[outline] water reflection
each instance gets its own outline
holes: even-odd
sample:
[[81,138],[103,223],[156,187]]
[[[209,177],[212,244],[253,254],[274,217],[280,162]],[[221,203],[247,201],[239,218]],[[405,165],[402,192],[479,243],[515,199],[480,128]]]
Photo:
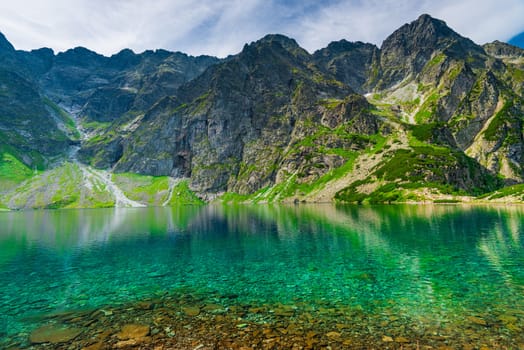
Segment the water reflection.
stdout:
[[523,222],[524,208],[518,206],[496,207],[464,206],[434,206],[430,205],[408,206],[374,206],[370,207],[352,206],[312,205],[288,206],[279,205],[231,206],[212,205],[203,207],[186,206],[175,208],[131,208],[68,210],[47,210],[0,213],[1,241],[12,240],[28,243],[41,243],[55,249],[67,249],[67,247],[88,245],[94,242],[105,242],[110,239],[123,235],[161,234],[175,231],[214,231],[217,224],[222,222],[230,231],[259,232],[259,225],[272,226],[279,236],[284,237],[306,231],[313,232],[332,231],[338,233],[351,233],[360,235],[362,240],[378,235],[400,243],[416,246],[429,235],[438,240],[447,242],[462,239],[469,241],[478,239],[483,235],[494,233],[494,229],[511,235],[514,242],[520,242]]
[[83,247],[95,244],[102,244],[111,240],[126,239],[133,236],[140,236],[146,234],[162,234],[173,232],[183,231],[188,224],[201,208],[188,206],[179,208],[121,208],[99,209],[61,210],[43,210],[0,213],[0,226],[2,230],[0,237],[0,252],[9,251],[16,247],[20,248],[35,245],[46,245],[49,249],[66,250],[76,247]]
[[[241,237],[225,254],[239,253],[247,261],[254,248],[247,245],[245,236],[251,234],[264,235],[266,244],[268,240],[284,242],[288,253],[274,251],[281,245],[269,244],[256,254],[271,262],[260,274],[272,269],[274,276],[287,276],[273,284],[271,279],[264,281],[272,287],[267,293],[275,293],[280,290],[277,282],[296,281],[294,296],[306,299],[325,296],[336,299],[353,298],[355,303],[362,304],[395,300],[396,311],[416,317],[426,318],[429,313],[443,321],[458,316],[447,311],[460,309],[464,313],[475,314],[484,313],[487,307],[501,310],[501,304],[524,307],[524,300],[521,293],[524,283],[524,249],[522,237],[524,212],[521,206],[496,207],[470,206],[382,206],[372,207],[318,205],[308,206],[211,207],[205,209],[191,227],[192,232],[205,236],[211,228],[223,227],[222,234]],[[282,269],[274,265],[274,254],[286,260]],[[305,279],[313,286],[322,286],[323,290],[311,288],[300,282]],[[270,254],[265,248],[274,249]],[[280,298],[287,294],[282,291]],[[206,243],[198,240],[199,245]]]

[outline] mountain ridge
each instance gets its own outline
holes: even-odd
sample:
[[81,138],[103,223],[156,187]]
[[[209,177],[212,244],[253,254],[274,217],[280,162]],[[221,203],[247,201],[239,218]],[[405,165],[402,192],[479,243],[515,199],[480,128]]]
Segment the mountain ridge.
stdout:
[[[51,50],[15,51],[9,43],[0,45],[0,64],[13,78],[14,87],[29,84],[36,93],[32,107],[56,135],[62,144],[53,146],[50,140],[34,138],[41,125],[35,121],[35,130],[11,125],[0,117],[0,129],[19,136],[0,137],[4,158],[12,156],[19,161],[15,166],[32,168],[38,158],[40,172],[80,160],[78,171],[90,166],[110,170],[108,176],[117,178],[128,173],[169,178],[165,186],[184,181],[186,188],[205,200],[244,201],[326,201],[371,202],[414,201],[484,195],[502,187],[522,183],[524,158],[523,122],[524,50],[499,42],[480,46],[456,33],[443,21],[422,14],[418,19],[402,26],[385,39],[380,48],[371,44],[341,40],[311,54],[299,46],[295,40],[280,34],[270,34],[245,46],[241,52],[224,59],[159,50],[136,54],[128,49],[106,58],[82,47],[56,54]],[[34,177],[25,174],[3,186],[4,206],[14,208],[13,200]],[[79,199],[65,206],[91,205]],[[25,116],[4,108],[3,115]],[[0,86],[7,86],[7,78],[0,77]],[[34,159],[27,159],[30,143]],[[126,180],[131,193],[137,189]],[[20,102],[23,97],[5,96]]]

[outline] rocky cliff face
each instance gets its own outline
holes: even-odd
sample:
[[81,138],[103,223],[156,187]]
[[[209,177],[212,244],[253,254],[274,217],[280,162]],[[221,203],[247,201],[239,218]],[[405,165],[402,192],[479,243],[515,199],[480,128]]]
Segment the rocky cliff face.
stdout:
[[313,54],[313,58],[318,65],[334,75],[336,79],[348,85],[358,93],[364,93],[368,92],[370,88],[369,84],[370,78],[377,75],[380,56],[380,52],[379,48],[372,44],[359,42],[349,42],[345,40],[330,43],[327,47],[317,51]]
[[[32,167],[38,163],[42,166],[43,160],[39,154],[35,154],[36,148],[41,148],[41,152],[50,155],[55,155],[59,152],[53,152],[52,145],[60,139],[66,140],[66,136],[61,133],[37,88],[25,76],[27,69],[21,65],[14,48],[1,33],[0,35],[0,147],[4,150],[8,148]],[[42,126],[39,122],[40,120],[44,122]],[[50,136],[48,141],[46,133]]]
[[[310,55],[298,46],[294,40],[278,35],[271,35],[244,47],[240,54],[219,65],[209,68],[203,75],[179,89],[177,99],[164,99],[137,121],[137,128],[125,137],[115,137],[122,149],[121,156],[113,165],[115,170],[147,174],[191,177],[191,187],[199,193],[212,195],[227,191],[251,193],[296,174],[305,181],[316,178],[344,163],[344,156],[317,153],[319,148],[339,148],[356,146],[347,140],[338,140],[331,135],[335,129],[342,127],[366,134],[375,134],[378,130],[379,120],[367,112],[369,105],[363,97],[356,94],[348,87],[320,70],[314,64]],[[312,137],[320,144],[302,145],[303,140]],[[325,137],[316,139],[319,129],[325,130]],[[357,123],[357,119],[366,120]]]
[[78,135],[68,119],[54,103],[41,94],[35,86],[21,75],[11,70],[0,69],[0,152],[11,154],[32,169],[43,169],[51,165],[56,158],[66,153],[69,146],[78,141]]
[[117,54],[110,57],[101,56],[84,48],[76,48],[59,54],[55,57],[50,68],[39,77],[39,82],[47,93],[58,103],[71,110],[78,110],[81,118],[86,121],[109,122],[120,118],[128,111],[144,111],[151,107],[155,102],[164,97],[174,95],[179,86],[201,74],[208,66],[217,63],[218,59],[206,56],[193,57],[180,53],[175,53],[164,50],[148,51],[138,55],[129,50],[124,50]]
[[206,56],[195,57],[163,50],[149,51],[137,55],[128,49],[110,57],[105,57],[87,49],[80,47],[55,55],[51,49],[44,48],[28,52],[15,50],[2,34],[0,40],[0,76],[2,91],[0,97],[4,103],[0,108],[0,117],[1,142],[6,145],[27,165],[31,167],[45,168],[53,164],[57,157],[67,154],[71,145],[79,142],[80,134],[75,129],[75,123],[81,122],[87,131],[106,127],[113,121],[124,118],[129,114],[135,115],[148,109],[158,100],[166,96],[174,95],[179,86],[202,73],[208,66],[217,63],[218,59]]
[[303,200],[391,201],[425,199],[429,193],[478,195],[506,184],[523,182],[524,50],[499,42],[480,46],[456,33],[443,22],[427,14],[391,33],[380,48],[370,44],[340,40],[310,55],[293,40],[281,35],[269,35],[244,47],[240,53],[223,60],[205,56],[195,57],[163,50],[147,51],[138,55],[127,49],[108,58],[83,48],[76,48],[56,55],[49,49],[17,52],[4,37],[0,36],[0,143],[26,165],[50,166],[65,158],[72,145],[80,145],[79,159],[86,164],[116,172],[189,179],[189,188],[205,199],[212,199],[224,193],[235,193],[240,198],[258,201]]

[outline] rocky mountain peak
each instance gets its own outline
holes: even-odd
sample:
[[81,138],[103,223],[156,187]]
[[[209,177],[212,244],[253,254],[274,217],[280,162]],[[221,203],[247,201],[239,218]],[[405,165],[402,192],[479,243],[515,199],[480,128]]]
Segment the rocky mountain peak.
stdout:
[[426,63],[437,53],[443,53],[448,57],[463,60],[470,56],[469,62],[476,66],[481,65],[485,56],[484,50],[472,41],[458,34],[443,21],[424,14],[414,21],[401,27],[382,42],[380,61],[382,69],[380,80],[377,85],[377,89],[386,89],[395,85],[410,76],[414,77],[421,72]]
[[310,55],[302,48],[298,44],[295,40],[280,34],[268,34],[263,38],[248,45],[246,44],[239,57],[252,56],[264,56],[277,54],[280,55],[299,57],[299,56],[303,59],[308,59]]
[[12,44],[8,41],[4,35],[0,32],[0,53],[8,52],[12,52],[15,51],[15,50]]
[[109,60],[111,66],[121,68],[119,69],[124,69],[131,66],[138,64],[140,61],[140,56],[136,54],[130,49],[124,49],[116,54],[111,56]]
[[472,41],[461,36],[450,28],[444,21],[434,18],[426,14],[424,14],[414,21],[399,28],[383,41],[381,48],[385,56],[392,54],[406,56],[421,54],[426,55],[430,54],[434,51],[444,49],[451,44],[455,42],[467,42],[467,46],[475,45]]
[[261,39],[256,42],[256,43],[261,44],[266,44],[271,45],[278,44],[285,48],[289,50],[293,50],[299,48],[301,48],[300,47],[297,42],[293,39],[281,34],[268,34]]
[[325,48],[316,51],[313,55],[314,60],[318,65],[332,74],[339,80],[350,86],[355,91],[361,93],[367,92],[366,81],[371,74],[372,66],[378,60],[379,54],[379,48],[373,44],[360,42],[351,42],[344,40],[332,42]]
[[129,59],[129,58],[137,56],[134,51],[128,48],[124,48],[126,49],[123,49],[116,54],[113,55],[109,58],[113,59],[117,59],[119,60],[122,59]]
[[489,54],[498,58],[509,57],[524,57],[524,49],[496,40],[495,42],[489,43],[483,45],[484,50]]
[[[422,45],[425,44],[426,46],[433,45],[440,39],[452,37],[453,38],[460,36],[454,31],[442,20],[434,18],[427,14],[423,14],[416,20],[402,26],[387,38],[384,42],[388,42],[388,39],[392,39],[401,36],[415,40],[418,45]],[[422,42],[423,38],[430,41]]]
[[70,64],[82,67],[97,65],[103,63],[107,58],[95,52],[83,47],[75,47],[77,48],[70,49],[64,52],[60,52],[56,57],[56,59],[59,63],[63,63]]
[[330,54],[343,53],[349,51],[359,50],[366,49],[378,49],[374,44],[361,42],[361,41],[352,42],[342,39],[343,40],[336,41],[329,43],[325,49],[316,50],[315,55],[321,54],[332,53]]
[[[220,64],[214,66],[196,79],[181,87],[177,94],[187,100],[191,100],[203,94],[210,89],[209,83],[217,95],[229,96],[235,90],[245,91],[250,84],[270,84],[269,91],[279,91],[284,85],[287,90],[287,85],[293,78],[293,71],[301,71],[307,69],[306,63],[310,61],[310,55],[296,43],[296,41],[280,34],[270,34],[257,41],[246,44],[240,53],[230,57]],[[254,88],[250,85],[249,89]]]

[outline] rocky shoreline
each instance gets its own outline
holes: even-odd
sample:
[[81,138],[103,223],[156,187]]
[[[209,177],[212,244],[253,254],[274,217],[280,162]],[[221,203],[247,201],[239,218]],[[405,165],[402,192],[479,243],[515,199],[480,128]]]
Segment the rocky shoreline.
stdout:
[[312,304],[298,301],[293,304],[268,304],[240,303],[235,295],[220,296],[216,295],[211,297],[192,294],[165,295],[165,296],[114,307],[107,307],[91,310],[70,311],[36,316],[29,319],[37,326],[29,333],[20,333],[11,338],[0,341],[0,347],[7,349],[80,349],[88,350],[111,349],[275,349],[524,349],[524,336],[522,332],[524,311],[514,310],[503,315],[466,315],[460,323],[425,324],[381,307],[377,313],[367,312],[361,307],[335,304],[320,300]]

